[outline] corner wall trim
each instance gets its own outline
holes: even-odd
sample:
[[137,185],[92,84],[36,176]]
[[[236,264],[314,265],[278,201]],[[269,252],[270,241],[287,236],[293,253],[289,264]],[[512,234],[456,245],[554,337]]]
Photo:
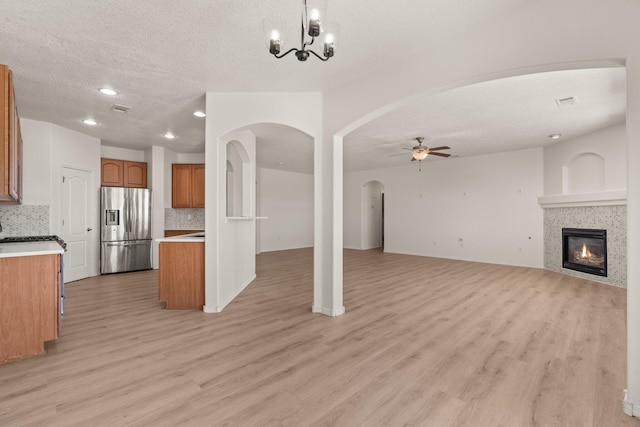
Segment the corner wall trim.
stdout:
[[335,310],[329,308],[314,306],[312,306],[312,313],[319,313],[328,316],[332,317],[336,317],[345,314],[346,311],[344,306],[340,307],[339,309]]
[[622,403],[622,408],[624,413],[627,415],[634,417],[640,417],[640,406],[628,401],[627,389],[623,390],[624,395]]
[[204,313],[217,313],[221,312],[221,308],[218,306],[216,306],[212,307],[204,305],[202,309]]

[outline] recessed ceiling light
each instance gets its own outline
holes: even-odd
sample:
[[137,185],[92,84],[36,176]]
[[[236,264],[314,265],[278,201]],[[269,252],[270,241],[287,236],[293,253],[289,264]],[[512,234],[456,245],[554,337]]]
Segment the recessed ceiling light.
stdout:
[[164,134],[164,137],[167,139],[174,139],[175,137],[174,133],[168,132]]
[[100,88],[99,90],[102,94],[110,96],[114,96],[118,94],[117,93],[115,90],[108,88]]
[[560,138],[561,136],[561,134],[551,134],[553,135],[549,135],[549,138],[553,140],[556,140]]
[[93,119],[89,118],[83,120],[83,123],[87,125],[94,126],[98,124],[98,122]]
[[201,118],[205,117],[207,115],[202,111],[196,111],[192,114],[195,116]]

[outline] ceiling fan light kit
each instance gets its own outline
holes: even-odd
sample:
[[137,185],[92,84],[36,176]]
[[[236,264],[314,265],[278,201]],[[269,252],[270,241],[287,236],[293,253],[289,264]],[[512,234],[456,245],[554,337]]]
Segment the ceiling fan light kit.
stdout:
[[[281,29],[284,28],[284,23],[279,19],[265,20],[263,24],[268,43],[269,52],[278,59],[282,58],[293,52],[299,61],[306,61],[311,54],[324,62],[335,55],[336,42],[339,36],[340,28],[339,24],[335,23],[325,23],[327,4],[327,0],[303,0],[301,29],[300,48],[292,48],[281,54],[284,43],[283,44]],[[320,38],[322,52],[322,56],[313,50],[306,48],[313,44],[316,38]]]
[[421,171],[421,161],[425,160],[429,154],[430,154],[442,157],[450,157],[450,154],[436,152],[438,151],[451,149],[447,146],[443,146],[431,148],[422,145],[424,137],[415,137],[419,144],[411,149],[412,153],[411,161],[418,161],[419,165],[419,171]]

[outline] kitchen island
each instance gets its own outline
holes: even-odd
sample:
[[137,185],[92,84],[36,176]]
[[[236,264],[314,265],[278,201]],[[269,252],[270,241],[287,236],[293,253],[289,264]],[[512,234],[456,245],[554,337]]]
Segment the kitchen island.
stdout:
[[166,302],[166,309],[195,309],[202,310],[204,303],[204,233],[195,233],[179,236],[156,239],[159,243],[159,300]]
[[61,270],[61,254],[65,251],[57,242],[27,242],[25,243],[0,243],[0,364],[44,354],[44,343],[58,338],[60,322]]

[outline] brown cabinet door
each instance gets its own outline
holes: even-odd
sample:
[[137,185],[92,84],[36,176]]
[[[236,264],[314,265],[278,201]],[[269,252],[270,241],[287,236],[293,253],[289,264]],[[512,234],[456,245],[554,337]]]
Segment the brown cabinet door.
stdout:
[[124,175],[123,179],[124,183],[124,187],[143,188],[147,188],[147,162],[138,162],[124,161],[123,163]]
[[0,65],[0,201],[5,202],[10,200],[8,196],[9,192],[9,131],[9,71],[7,65]]
[[190,164],[172,164],[172,208],[189,208],[193,206],[191,200],[192,198],[191,192],[192,186],[191,179],[192,175]]
[[120,160],[101,158],[101,186],[111,186],[120,187],[124,186],[124,162]]
[[58,338],[60,298],[59,278],[60,254],[41,255],[0,258],[0,322],[0,364],[41,354],[44,350],[44,342]]
[[12,73],[13,72],[9,71],[9,128],[10,132],[9,137],[9,196],[18,203],[21,198],[19,192],[19,181],[18,174],[20,170],[19,163],[19,145],[20,140],[19,121],[15,99],[15,94],[13,86]]
[[205,193],[204,189],[205,185],[205,168],[204,164],[193,164],[192,167],[192,208],[205,208]]
[[0,203],[11,204],[17,204],[21,202],[22,198],[22,150],[21,146],[22,142],[20,131],[19,121],[12,78],[12,73],[6,65],[0,65]]

